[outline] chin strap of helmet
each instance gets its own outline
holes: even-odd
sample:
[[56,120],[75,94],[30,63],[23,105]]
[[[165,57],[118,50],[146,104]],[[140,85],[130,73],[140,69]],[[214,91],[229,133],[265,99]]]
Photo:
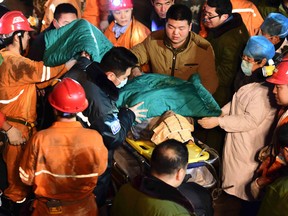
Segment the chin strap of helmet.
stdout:
[[19,37],[20,50],[20,54],[23,55],[24,53],[23,45],[22,40],[22,34],[20,31],[18,34],[17,32],[18,39]]

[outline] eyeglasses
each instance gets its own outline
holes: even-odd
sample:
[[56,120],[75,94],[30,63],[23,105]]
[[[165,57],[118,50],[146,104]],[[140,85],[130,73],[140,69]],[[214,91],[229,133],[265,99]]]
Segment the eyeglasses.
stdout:
[[204,14],[204,18],[206,16],[208,20],[210,20],[214,18],[219,17],[219,15],[217,15],[210,17],[205,13]]

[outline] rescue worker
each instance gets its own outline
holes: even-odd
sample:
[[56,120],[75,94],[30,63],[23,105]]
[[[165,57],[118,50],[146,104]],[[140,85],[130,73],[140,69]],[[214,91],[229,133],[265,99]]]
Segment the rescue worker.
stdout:
[[49,215],[58,213],[62,215],[79,215],[83,216],[88,215],[98,215],[98,212],[95,197],[92,192],[97,182],[98,176],[104,172],[107,166],[107,150],[103,143],[103,140],[100,134],[94,130],[83,128],[80,122],[76,121],[76,116],[77,112],[81,112],[88,107],[88,101],[86,98],[84,90],[80,84],[71,78],[66,78],[59,82],[54,88],[48,99],[56,114],[57,120],[50,128],[40,131],[33,136],[27,144],[19,169],[21,180],[26,184],[33,186],[36,198],[33,204],[34,210],[32,215]]
[[261,28],[261,32],[263,36],[264,36],[274,44],[277,55],[278,57],[281,53],[283,55],[282,56],[288,53],[288,42],[287,38],[288,32],[288,18],[285,16],[279,13],[270,13],[265,19],[260,28]]
[[107,28],[109,24],[108,21],[108,0],[48,0],[45,4],[45,13],[43,18],[41,31],[45,30],[50,24],[51,23],[53,19],[53,15],[54,11],[57,6],[58,5],[62,3],[69,3],[73,5],[77,9],[79,17],[85,19],[98,28],[103,31]]
[[241,68],[243,75],[242,80],[239,80],[240,86],[234,95],[232,101],[221,108],[222,114],[217,117],[206,117],[197,121],[203,128],[210,129],[218,126],[227,132],[223,150],[222,187],[227,195],[239,198],[237,202],[241,203],[242,207],[243,215],[257,211],[257,206],[253,198],[247,189],[255,174],[258,164],[255,160],[255,156],[259,150],[269,143],[271,139],[270,130],[274,122],[276,110],[269,96],[269,91],[272,87],[264,83],[266,77],[263,77],[262,67],[275,55],[275,50],[273,45],[268,39],[263,36],[252,36],[248,41],[243,52],[243,59],[241,64]]
[[[263,190],[266,186],[274,181],[279,177],[279,171],[286,163],[284,159],[283,153],[280,148],[279,143],[277,143],[277,135],[278,129],[283,125],[288,123],[288,70],[288,59],[286,56],[279,65],[278,63],[275,71],[271,77],[267,78],[267,82],[274,84],[273,95],[274,93],[277,103],[277,104],[281,106],[277,116],[277,123],[276,127],[274,131],[273,143],[264,150],[260,151],[259,158],[262,162],[257,172],[259,176],[253,181],[251,185],[252,193],[255,198],[260,198],[263,194]],[[273,170],[270,175],[269,170]]]
[[118,0],[109,0],[109,8],[115,20],[112,22],[110,24],[104,33],[107,38],[111,41],[114,46],[122,46],[129,49],[141,42],[150,34],[150,30],[144,25],[132,16],[133,6],[132,0],[123,0],[119,2]]
[[137,64],[137,58],[129,50],[123,47],[112,47],[103,57],[100,63],[95,62],[91,63],[87,58],[83,57],[65,76],[77,80],[84,88],[89,104],[88,108],[81,113],[78,114],[79,120],[87,127],[97,130],[103,137],[104,143],[108,150],[108,167],[104,174],[100,177],[94,192],[96,196],[98,206],[102,206],[105,202],[110,183],[112,162],[114,151],[118,146],[122,145],[126,138],[127,134],[135,120],[139,122],[141,117],[145,117],[146,109],[138,109],[143,103],[136,104],[136,105],[129,108],[127,107],[120,107],[119,110],[116,106],[116,102],[119,96],[119,88],[123,87],[126,84],[132,68]]
[[[27,47],[29,39],[29,31],[32,31],[26,18],[20,11],[10,11],[0,18],[0,36],[1,42],[6,46],[0,52],[4,59],[0,67],[0,110],[6,117],[8,123],[20,130],[25,140],[28,140],[35,131],[36,109],[36,87],[44,87],[50,84],[49,80],[63,75],[76,61],[70,61],[63,65],[52,68],[46,66],[41,62],[35,62],[21,56]],[[25,145],[12,145],[6,142],[3,153],[3,158],[7,166],[8,186],[4,191],[4,196],[1,197],[4,206],[9,209],[16,210],[15,203],[20,203],[25,201],[29,188],[21,182],[18,171],[20,159],[21,159]]]
[[[259,210],[256,216],[282,216],[287,214],[288,208],[287,198],[288,188],[288,176],[287,172],[288,156],[288,123],[281,125],[277,130],[277,136],[281,154],[282,154],[282,158],[284,163],[282,169],[281,168],[282,174],[277,180],[270,184],[266,188],[265,195],[263,199]],[[276,174],[274,173],[268,177],[268,178]]]
[[[191,79],[194,74],[198,73],[200,77],[202,85],[212,94],[216,91],[218,84],[218,78],[216,72],[214,54],[211,44],[206,40],[193,32],[190,31],[192,26],[191,19],[192,21],[192,15],[191,11],[187,6],[179,4],[174,4],[169,9],[166,15],[166,22],[165,29],[153,32],[142,42],[132,48],[131,51],[135,54],[138,59],[140,66],[144,64],[149,64],[153,73],[165,74],[185,80]],[[132,70],[133,76],[138,76],[142,74],[138,67]]]
[[59,4],[55,9],[53,16],[53,20],[49,26],[49,27],[44,30],[40,34],[33,38],[30,44],[27,56],[29,58],[32,60],[39,61],[43,61],[43,58],[46,47],[45,44],[45,33],[49,31],[54,29],[58,29],[70,23],[78,18],[78,15],[77,10],[72,4],[66,3],[62,3],[64,4]]
[[[72,5],[75,8],[76,16],[77,14],[76,18],[81,18],[81,6],[79,0],[47,0],[44,6],[43,11],[44,12],[43,17],[41,29],[41,32],[48,28],[51,24],[52,22],[55,23],[55,12],[58,5],[63,4],[68,4]],[[57,18],[56,21],[58,21]],[[54,26],[56,27],[55,24]]]
[[287,74],[288,68],[288,55],[286,55],[284,59],[282,61],[277,67],[277,68],[271,77],[268,78],[267,81],[275,85],[273,91],[273,95],[274,93],[277,103],[277,104],[281,106],[281,109],[278,114],[279,117],[278,122],[278,126],[283,125],[283,124],[288,122],[288,72]]
[[166,14],[169,8],[174,4],[174,0],[151,0],[152,5],[154,9],[151,14],[150,16],[151,24],[150,29],[151,31],[155,31],[160,30],[165,28],[165,24]]
[[[208,34],[206,38],[212,45],[215,55],[215,61],[217,74],[219,81],[219,85],[213,96],[221,108],[228,103],[232,98],[234,91],[233,87],[235,77],[240,68],[241,61],[240,57],[249,38],[249,34],[245,25],[242,20],[241,15],[237,13],[232,13],[232,5],[230,0],[207,0],[203,13],[203,25],[208,29]],[[218,127],[208,130],[207,130],[200,127],[195,129],[195,136],[203,142],[217,151],[221,158],[223,149],[223,145],[225,137],[225,131]]]
[[[114,216],[133,215],[142,216],[152,216],[156,215],[160,216],[175,215],[179,215],[188,216],[195,215],[195,208],[192,202],[180,192],[178,188],[183,181],[186,174],[186,170],[188,162],[188,150],[186,145],[175,140],[168,140],[156,146],[152,153],[151,160],[151,174],[146,176],[141,176],[137,177],[130,183],[122,186],[113,201],[111,215]],[[207,214],[198,214],[202,216]]]
[[238,13],[240,14],[245,25],[248,31],[250,36],[253,36],[258,34],[260,29],[261,24],[263,23],[263,19],[255,4],[251,1],[247,0],[231,0],[233,11],[232,9],[232,13]]

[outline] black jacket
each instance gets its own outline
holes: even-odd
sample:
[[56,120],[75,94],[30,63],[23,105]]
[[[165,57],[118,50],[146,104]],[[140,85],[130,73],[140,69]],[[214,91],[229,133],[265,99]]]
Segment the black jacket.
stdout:
[[119,91],[113,83],[107,77],[96,62],[91,63],[87,58],[81,58],[73,68],[65,74],[65,77],[69,77],[79,82],[84,89],[89,103],[88,108],[82,112],[84,117],[80,117],[79,119],[84,126],[98,131],[102,135],[104,143],[108,150],[112,150],[122,144],[135,119],[135,115],[129,108],[122,108],[118,109],[116,106],[116,101],[119,95]]

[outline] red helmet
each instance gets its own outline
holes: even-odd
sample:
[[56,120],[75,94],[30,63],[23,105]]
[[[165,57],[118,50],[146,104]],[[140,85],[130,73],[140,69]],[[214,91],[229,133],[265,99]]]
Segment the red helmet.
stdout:
[[109,0],[109,10],[120,10],[124,9],[133,8],[133,5],[132,0]]
[[60,83],[56,84],[56,85],[51,93],[48,98],[49,101],[52,106],[56,109],[63,112],[71,113],[75,113],[80,112],[86,109],[88,105],[88,102],[86,98],[85,92],[81,85],[77,82],[74,80],[70,78],[64,78]]
[[274,72],[272,76],[266,79],[266,81],[267,81],[274,84],[280,84],[280,85],[284,84],[288,84],[288,58],[284,58],[281,63],[279,63]]
[[23,14],[22,12],[18,11],[11,11],[6,13],[1,17],[0,22],[0,34],[10,34],[16,31],[22,30],[23,31],[33,31],[33,29],[31,28],[27,19]]

